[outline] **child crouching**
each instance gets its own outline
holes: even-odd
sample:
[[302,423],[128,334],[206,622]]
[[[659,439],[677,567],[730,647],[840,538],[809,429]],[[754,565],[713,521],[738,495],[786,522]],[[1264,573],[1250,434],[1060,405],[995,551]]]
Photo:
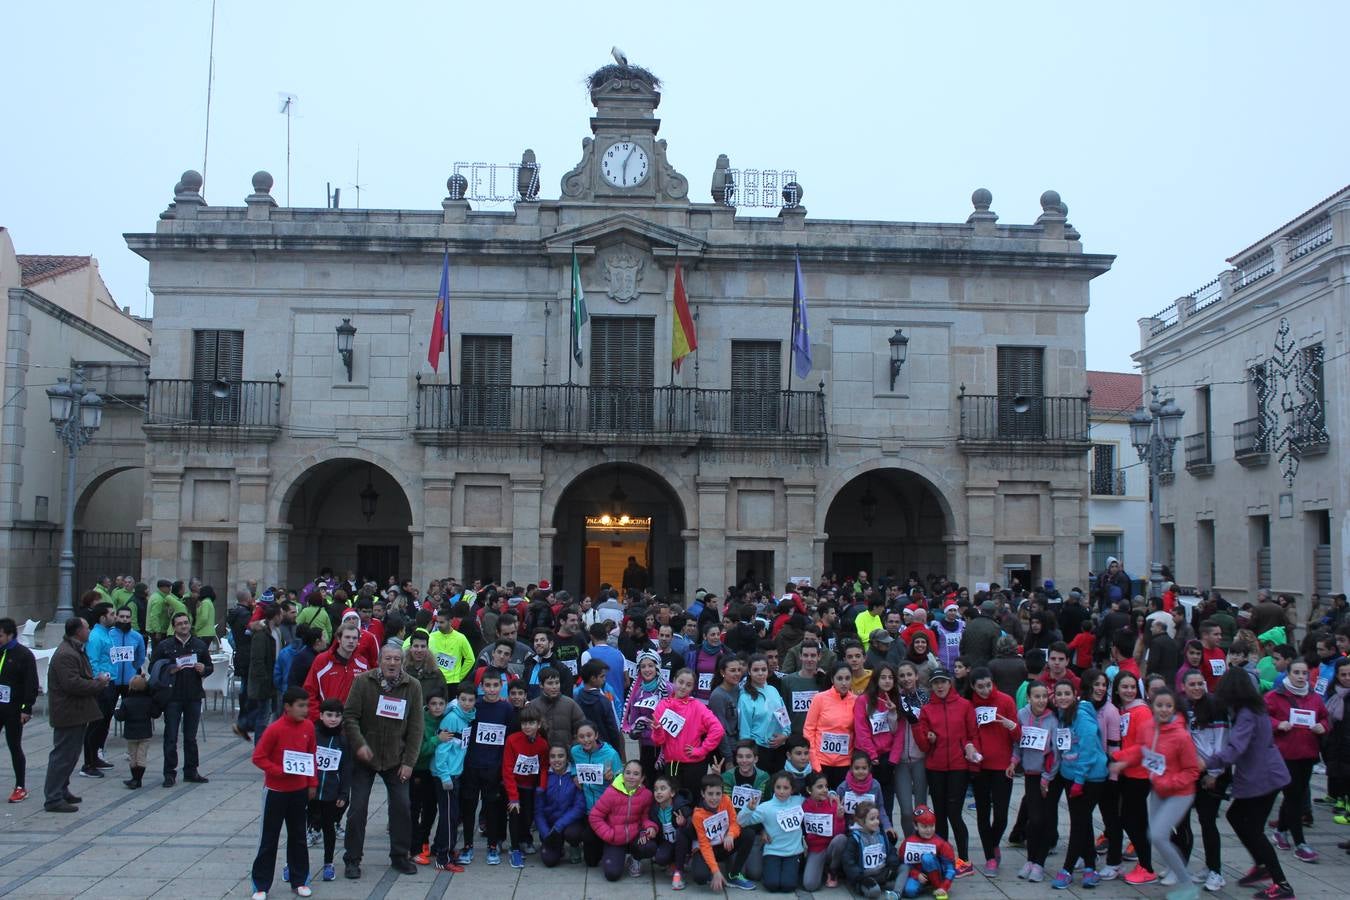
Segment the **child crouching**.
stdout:
[[899,857],[903,867],[899,886],[904,897],[913,898],[931,889],[935,900],[946,900],[955,874],[956,864],[955,852],[949,843],[936,833],[936,814],[925,805],[914,810],[915,834],[906,838],[899,850]]
[[873,802],[866,800],[858,803],[854,810],[855,823],[850,832],[843,856],[843,868],[846,879],[860,895],[871,900],[884,897],[888,900],[896,900],[897,894],[884,886],[893,883],[899,871],[899,860],[895,849],[881,827],[881,813]]

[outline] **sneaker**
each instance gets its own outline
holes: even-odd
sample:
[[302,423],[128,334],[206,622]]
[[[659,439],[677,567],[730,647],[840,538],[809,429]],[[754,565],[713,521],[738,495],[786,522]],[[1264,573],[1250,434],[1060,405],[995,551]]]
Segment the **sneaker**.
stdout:
[[268,894],[264,891],[256,891],[251,895],[253,900],[266,900]]
[[1209,871],[1205,879],[1204,886],[1205,890],[1212,892],[1217,892],[1226,887],[1226,881],[1222,874],[1216,871]]
[[1265,900],[1294,900],[1295,895],[1291,887],[1286,883],[1282,884],[1273,884],[1267,888],[1254,894],[1253,896]]
[[960,878],[972,875],[974,870],[972,864],[965,860],[958,858],[956,861],[954,878]]
[[1116,866],[1106,865],[1097,869],[1097,874],[1102,881],[1110,881],[1119,878],[1119,870]]
[[458,855],[454,861],[461,866],[466,866],[472,863],[474,858],[474,849],[470,846],[463,849]]
[[465,871],[464,867],[447,859],[445,860],[437,860],[434,864],[434,869],[442,871],[448,871],[455,874],[463,873]]
[[1108,840],[1105,834],[1104,834],[1097,837],[1094,847],[1095,852],[1098,856],[1106,853],[1108,848]]
[[1069,888],[1072,882],[1072,874],[1066,869],[1062,869],[1051,879],[1051,886],[1053,889],[1062,890]]
[[1333,816],[1333,821],[1339,825],[1350,825],[1350,813],[1342,811]]
[[1033,863],[1027,861],[1019,870],[1016,877],[1020,879],[1026,879],[1030,873]]
[[1272,839],[1278,849],[1284,851],[1288,851],[1292,849],[1292,844],[1289,836],[1287,832],[1277,831],[1272,835]]
[[361,868],[359,864],[349,862],[344,865],[344,878],[351,880],[357,880],[361,878],[362,874]]
[[499,847],[492,845],[488,845],[486,855],[486,864],[495,866],[500,864],[501,858]]
[[1123,859],[1127,861],[1137,861],[1137,856],[1134,844],[1130,841],[1125,847],[1122,853]]
[[641,861],[631,856],[628,859],[627,867],[629,876],[635,878],[641,877]]
[[524,869],[524,855],[522,850],[516,849],[510,850],[510,867],[517,869]]
[[1327,771],[1326,764],[1319,762],[1313,766],[1313,773],[1319,775],[1326,775]]
[[1333,806],[1338,805],[1339,801],[1329,795],[1326,795],[1314,798],[1313,802],[1320,805]]
[[95,768],[102,769],[114,768],[115,764],[107,761],[103,756],[102,751],[100,751],[99,758],[95,761],[94,766]]
[[334,865],[330,863],[323,865],[322,874],[322,881],[329,882],[336,880],[336,875]]
[[281,881],[284,883],[290,883],[289,869],[288,864],[283,864],[283,867],[281,877]]
[[308,828],[306,832],[306,840],[307,846],[312,847],[318,846],[322,840],[322,834],[321,830],[314,828]]
[[303,884],[292,889],[297,896],[304,898],[312,897],[312,889],[307,885]]
[[571,864],[579,864],[583,862],[583,853],[581,847],[577,846],[570,846],[568,853],[568,859]]
[[1101,879],[1094,869],[1086,869],[1083,874],[1082,879],[1082,886],[1085,888],[1094,888],[1101,883]]
[[1175,886],[1180,883],[1180,878],[1176,873],[1166,869],[1160,877],[1158,883],[1163,886]]
[[1248,870],[1246,874],[1239,879],[1237,883],[1239,887],[1250,887],[1262,881],[1268,880],[1270,876],[1266,866],[1254,865]]
[[1042,866],[1033,863],[1027,876],[1028,882],[1039,883],[1044,880],[1044,870]]
[[934,900],[948,900],[948,896],[947,892],[941,889],[934,889]]
[[899,895],[893,891],[889,890],[884,892],[882,896],[883,900],[899,900]]
[[91,766],[85,766],[80,769],[78,774],[82,777],[93,778],[105,778],[104,773],[98,768]]
[[414,862],[420,865],[430,865],[433,861],[433,856],[431,853],[430,845],[424,842],[419,852],[412,856]]
[[672,874],[671,881],[671,889],[674,891],[683,891],[685,888],[685,882],[681,872],[676,871]]
[[28,791],[23,787],[15,787],[8,799],[8,803],[17,803],[22,802],[28,798]]
[[999,862],[997,858],[987,860],[983,867],[983,873],[986,877],[993,878],[997,877],[999,870]]
[[1123,876],[1124,881],[1132,885],[1138,885],[1155,883],[1158,879],[1154,873],[1140,865],[1136,865],[1132,870]]
[[1302,843],[1297,846],[1294,855],[1299,861],[1307,863],[1315,863],[1318,859],[1318,853],[1306,843]]
[[741,890],[752,891],[757,889],[757,885],[739,873],[732,873],[726,880],[727,887],[733,887]]
[[536,853],[536,849],[533,844],[528,842],[522,845],[522,852],[526,855],[533,855]]

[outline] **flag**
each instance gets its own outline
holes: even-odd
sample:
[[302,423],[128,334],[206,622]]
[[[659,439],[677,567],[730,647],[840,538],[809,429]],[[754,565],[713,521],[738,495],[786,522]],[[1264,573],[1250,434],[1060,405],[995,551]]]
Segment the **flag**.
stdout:
[[[445,347],[450,329],[449,264],[447,251],[443,259],[443,265],[428,350],[428,360],[434,372],[438,371],[439,362],[442,351]],[[447,366],[449,364],[447,353]]]
[[571,323],[572,353],[577,365],[582,367],[583,357],[581,345],[581,329],[588,320],[588,315],[581,280],[579,266],[574,247],[572,253],[572,290]]
[[675,265],[674,276],[672,330],[672,363],[675,371],[679,372],[683,358],[697,349],[697,337],[686,294],[680,266],[677,260]]
[[796,373],[799,378],[805,378],[812,371],[812,357],[808,324],[804,283],[799,256],[795,256],[795,268],[793,310],[791,337],[791,352]]

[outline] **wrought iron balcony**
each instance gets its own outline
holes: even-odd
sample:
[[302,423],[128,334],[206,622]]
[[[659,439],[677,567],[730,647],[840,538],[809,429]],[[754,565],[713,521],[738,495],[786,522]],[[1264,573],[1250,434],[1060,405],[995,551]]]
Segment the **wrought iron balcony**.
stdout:
[[160,437],[168,433],[209,429],[256,438],[273,438],[279,433],[281,424],[281,390],[283,386],[279,374],[274,381],[235,381],[200,379],[150,379],[148,383],[145,428],[148,437]]
[[1261,419],[1257,417],[1233,423],[1234,458],[1240,464],[1248,467],[1264,465],[1269,461],[1270,444],[1269,435]]
[[1107,469],[1103,470],[1091,470],[1090,475],[1090,491],[1092,495],[1103,496],[1124,496],[1126,492],[1126,478],[1124,469]]
[[1086,449],[1089,442],[1088,398],[1076,396],[1015,396],[965,394],[964,389],[960,396],[960,445],[966,450],[987,449],[1007,449],[1009,445],[1036,452],[1078,450]]
[[1196,475],[1208,475],[1213,473],[1213,467],[1210,432],[1206,431],[1186,436],[1184,440],[1185,463],[1187,471]]
[[418,383],[416,405],[416,437],[425,443],[456,443],[461,435],[509,437],[527,435],[548,439],[613,443],[695,443],[709,439],[819,450],[825,443],[824,391],[759,391],[691,388],[674,386],[641,388],[570,385],[451,385]]

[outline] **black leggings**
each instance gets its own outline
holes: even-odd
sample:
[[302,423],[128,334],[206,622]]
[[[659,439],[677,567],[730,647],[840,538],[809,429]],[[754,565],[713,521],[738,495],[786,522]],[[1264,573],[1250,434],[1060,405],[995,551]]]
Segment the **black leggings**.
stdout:
[[511,850],[518,850],[531,842],[531,828],[534,816],[534,795],[533,790],[527,787],[518,791],[520,812],[508,812],[511,846]]
[[1046,797],[1041,794],[1041,773],[1025,774],[1025,791],[1021,809],[1026,813],[1024,834],[1028,861],[1044,867],[1049,850],[1057,840],[1058,816],[1058,782],[1049,783]]
[[701,780],[709,772],[707,760],[701,760],[696,762],[667,762],[662,771],[675,781],[677,790],[683,790],[697,802],[697,798],[701,797]]
[[26,757],[22,748],[23,723],[18,713],[12,713],[0,719],[0,723],[3,727],[10,754],[15,777],[16,787],[26,787]]
[[[1096,865],[1092,811],[1099,801],[1102,782],[1090,782],[1083,783],[1081,792],[1077,797],[1069,796],[1068,803],[1070,822],[1069,839],[1062,869],[1072,872],[1080,859],[1087,869],[1095,869]],[[1072,791],[1074,784],[1061,776],[1058,780],[1061,792],[1068,794]]]
[[963,818],[963,808],[970,774],[964,770],[944,771],[926,769],[929,790],[936,819],[936,832],[944,839],[952,842],[960,859],[965,860],[969,858],[968,830]]
[[982,770],[974,774],[973,786],[976,805],[977,828],[985,860],[997,858],[999,844],[1006,830],[1013,782],[1002,770]]
[[[734,842],[733,850],[728,852],[720,842],[714,849],[714,856],[717,861],[729,860],[728,874],[742,874],[748,860],[754,849],[755,840],[754,835],[747,830],[743,830]],[[711,881],[712,874],[700,850],[694,847],[687,868],[688,876],[695,884],[704,885]]]
[[1283,800],[1280,807],[1277,826],[1278,830],[1289,833],[1295,845],[1305,843],[1302,817],[1308,802],[1310,781],[1315,759],[1285,760],[1291,779],[1289,784],[1284,789]]
[[[1221,839],[1217,824],[1223,794],[1229,779],[1225,773],[1216,786],[1217,792],[1208,790],[1197,784],[1193,808],[1199,821],[1206,867],[1207,871],[1221,872]],[[1181,852],[1184,859],[1188,860],[1194,848],[1194,836],[1189,815],[1179,825],[1173,835],[1173,841]]]
[[1265,824],[1275,801],[1278,791],[1255,797],[1235,799],[1231,802],[1226,818],[1256,865],[1265,867],[1274,883],[1284,883],[1286,878],[1274,848],[1264,833]]
[[1098,807],[1103,823],[1103,830],[1107,841],[1106,864],[1114,867],[1122,864],[1124,839],[1121,807],[1122,803],[1120,782],[1109,779],[1103,783]]
[[438,807],[438,793],[443,790],[441,781],[429,771],[414,770],[410,786],[410,793],[413,841],[412,847],[415,854],[420,854],[424,847],[429,847],[432,832],[436,819]]
[[[1151,787],[1149,780],[1122,776],[1119,781],[1121,827],[1133,844],[1139,865],[1146,870],[1153,871],[1150,841],[1148,835],[1148,815],[1147,802]],[[1120,861],[1120,848],[1117,842],[1114,855],[1108,850],[1108,865],[1118,865]]]
[[689,858],[691,846],[694,842],[691,829],[687,824],[684,828],[676,827],[673,840],[667,840],[664,829],[658,834],[656,854],[653,859],[655,864],[661,866],[670,866],[673,872],[683,872]]

